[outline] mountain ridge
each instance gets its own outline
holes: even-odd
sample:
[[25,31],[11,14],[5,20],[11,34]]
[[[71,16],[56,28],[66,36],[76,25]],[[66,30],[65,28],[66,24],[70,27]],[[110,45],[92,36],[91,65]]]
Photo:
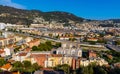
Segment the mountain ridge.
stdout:
[[[44,21],[56,21],[61,23],[62,22],[69,23],[70,20],[76,22],[83,22],[84,18],[79,17],[71,13],[60,11],[56,11],[44,12],[37,10],[32,10],[18,9],[13,7],[5,6],[0,5],[0,22],[8,23],[17,24],[24,24],[28,25],[35,22],[32,21],[36,18],[42,18],[46,20]],[[40,23],[39,21],[38,23]]]

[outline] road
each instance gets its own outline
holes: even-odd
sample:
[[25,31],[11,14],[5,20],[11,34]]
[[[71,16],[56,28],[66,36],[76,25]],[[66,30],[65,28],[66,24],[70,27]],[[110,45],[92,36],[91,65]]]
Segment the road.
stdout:
[[113,45],[109,44],[108,44],[106,45],[105,45],[108,49],[118,51],[116,52],[120,52],[120,46]]

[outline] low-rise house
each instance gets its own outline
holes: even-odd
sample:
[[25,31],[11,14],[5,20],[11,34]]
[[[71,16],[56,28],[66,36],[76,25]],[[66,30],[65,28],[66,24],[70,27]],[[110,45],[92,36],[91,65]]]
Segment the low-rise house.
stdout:
[[29,57],[31,53],[21,52],[16,53],[13,57],[13,59],[16,61],[21,61],[19,62],[25,61],[27,57]]
[[74,56],[81,57],[82,57],[82,51],[79,45],[75,43],[69,42],[65,42],[61,44],[63,45],[62,46],[56,50],[55,49],[56,54],[60,54],[65,55],[73,56],[76,57]]
[[97,54],[93,51],[88,51],[89,58],[97,58]]
[[47,67],[54,67],[58,65],[69,64],[67,65],[72,66],[72,57],[68,56],[64,56],[59,54],[32,54],[31,58],[31,62],[37,62],[38,64],[39,65],[46,68]]
[[72,64],[71,68],[74,70],[81,68],[80,67],[80,58],[76,57],[75,57],[73,58],[72,59]]
[[31,51],[33,49],[29,48],[24,49],[24,52],[28,52],[27,53]]
[[49,54],[32,54],[31,57],[32,61],[31,59],[31,62],[35,62],[39,65],[43,67],[45,67],[45,60],[47,60],[47,56],[48,58]]
[[16,42],[15,37],[13,35],[12,37],[4,38],[0,38],[0,47],[12,44]]
[[12,67],[13,66],[9,63],[6,64],[1,67],[2,70],[6,71],[10,71]]
[[34,39],[36,40],[33,40],[29,42],[28,43],[29,47],[32,48],[34,46],[38,46],[40,44],[40,40],[38,39]]
[[5,51],[2,49],[0,49],[0,57],[5,57]]
[[87,66],[92,63],[96,63],[96,65],[100,65],[100,66],[109,64],[108,63],[108,62],[101,58],[89,58],[91,59],[86,60],[88,59],[81,59],[80,64],[82,66]]
[[8,56],[12,54],[12,53],[11,49],[6,47],[5,49],[4,47],[5,55]]
[[96,38],[88,38],[87,41],[95,41],[95,42],[99,40]]
[[56,54],[71,55],[72,56],[82,57],[82,50],[78,48],[65,49],[63,48],[59,48],[56,50]]
[[52,55],[47,56],[47,59],[45,61],[45,67],[54,67],[60,64],[61,64],[62,56],[63,55],[50,54]]

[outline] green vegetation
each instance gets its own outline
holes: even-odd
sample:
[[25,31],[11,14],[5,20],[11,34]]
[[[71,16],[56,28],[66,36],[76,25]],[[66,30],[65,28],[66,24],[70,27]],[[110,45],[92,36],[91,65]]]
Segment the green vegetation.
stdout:
[[69,41],[74,41],[78,39],[75,38],[69,38]]
[[21,47],[22,46],[19,46],[15,48],[14,51],[15,53],[18,52]]
[[11,71],[15,71],[26,72],[33,72],[40,69],[41,68],[43,67],[38,66],[38,64],[37,63],[31,64],[31,62],[29,61],[23,61],[22,63],[18,61],[17,60],[14,64],[13,62],[13,67]]
[[0,58],[0,66],[2,66],[7,63],[4,59]]
[[66,64],[62,64],[64,65],[57,65],[55,68],[54,66],[54,70],[63,70],[66,74],[70,74],[70,66]]
[[98,38],[98,41],[87,41],[85,38],[84,42],[88,42],[90,44],[95,45],[97,43],[102,43],[106,44],[108,42],[105,40],[99,40]]
[[[117,52],[113,50],[110,50],[110,51],[103,51],[99,53],[103,54],[103,55],[100,56],[110,63],[109,64],[117,63],[120,62],[120,52]],[[107,57],[107,55],[111,55],[112,56],[112,58]],[[104,53],[104,54],[103,53]]]
[[41,43],[37,48],[37,46],[33,46],[32,49],[32,51],[51,51],[52,48],[57,48],[61,46],[61,43],[56,43],[56,45],[53,45],[51,41],[46,41],[45,43]]
[[0,11],[1,9],[0,14],[2,14],[2,16],[0,16],[0,22],[8,23],[15,24],[22,24],[29,25],[34,22],[35,23],[42,23],[38,21],[36,22],[33,21],[37,16],[38,18],[41,17],[44,19],[46,20],[44,21],[49,21],[49,23],[53,21],[55,21],[61,23],[66,23],[64,22],[68,23],[70,19],[71,20],[77,22],[81,22],[85,19],[76,16],[70,13],[64,12],[58,12],[60,11],[52,12],[43,12],[36,10],[29,10],[17,9],[12,7],[4,6],[0,5]]
[[91,63],[89,66],[85,66],[84,68],[84,66],[80,66],[80,68],[75,70],[72,70],[69,65],[65,64],[63,65],[59,65],[55,67],[54,66],[54,70],[62,70],[67,74],[120,74],[120,68],[116,67],[114,68],[102,66],[96,65],[95,63]]
[[120,40],[118,40],[116,41],[115,42],[116,45],[120,45]]

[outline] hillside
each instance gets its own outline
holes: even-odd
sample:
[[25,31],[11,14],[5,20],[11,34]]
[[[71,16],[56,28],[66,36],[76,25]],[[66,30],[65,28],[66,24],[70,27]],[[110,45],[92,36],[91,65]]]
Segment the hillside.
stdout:
[[[63,23],[69,23],[69,21],[80,22],[82,22],[84,19],[80,17],[78,17],[70,13],[57,11],[49,12],[44,12],[36,10],[29,10],[17,9],[12,7],[4,6],[0,5],[0,22],[8,23],[17,24],[23,24],[28,25],[34,22],[32,21],[36,18],[42,18],[46,21],[50,21],[48,22],[55,21],[61,23],[65,22]],[[38,22],[36,23],[40,23],[42,22]]]

